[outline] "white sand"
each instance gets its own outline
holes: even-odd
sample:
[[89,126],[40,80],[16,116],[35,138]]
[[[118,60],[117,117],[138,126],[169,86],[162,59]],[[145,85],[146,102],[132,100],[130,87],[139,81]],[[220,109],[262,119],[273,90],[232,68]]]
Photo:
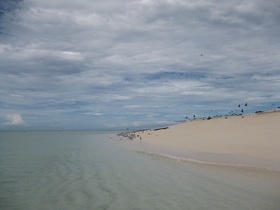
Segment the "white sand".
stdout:
[[235,116],[215,118],[209,120],[205,119],[199,119],[172,126],[167,129],[159,130],[155,131],[153,130],[141,132],[135,132],[136,138],[131,142],[136,142],[150,152],[182,157],[207,162],[216,162],[228,164],[249,165],[257,167],[264,167],[272,169],[280,170],[280,110],[257,114],[253,114],[241,116]]

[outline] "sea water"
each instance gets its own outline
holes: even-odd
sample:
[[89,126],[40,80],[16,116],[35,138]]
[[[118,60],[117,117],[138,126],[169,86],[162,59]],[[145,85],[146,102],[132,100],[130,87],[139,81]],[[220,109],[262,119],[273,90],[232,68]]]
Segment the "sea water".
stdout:
[[68,131],[54,132],[6,132],[0,132],[0,209],[41,210],[83,209],[138,210],[187,210],[191,209],[224,210],[229,209],[280,210],[280,177],[278,172],[262,170],[237,168],[180,162],[167,158],[128,150],[112,139],[113,133]]

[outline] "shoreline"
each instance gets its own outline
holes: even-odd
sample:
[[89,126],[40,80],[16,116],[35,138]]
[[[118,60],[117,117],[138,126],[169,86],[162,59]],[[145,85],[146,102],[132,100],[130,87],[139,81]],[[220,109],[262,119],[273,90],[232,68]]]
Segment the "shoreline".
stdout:
[[263,112],[239,116],[227,116],[212,118],[208,120],[202,118],[182,123],[168,127],[130,132],[125,132],[118,134],[118,139],[126,139],[126,145],[131,149],[141,152],[167,157],[181,161],[193,162],[205,164],[220,165],[280,171],[280,109]]

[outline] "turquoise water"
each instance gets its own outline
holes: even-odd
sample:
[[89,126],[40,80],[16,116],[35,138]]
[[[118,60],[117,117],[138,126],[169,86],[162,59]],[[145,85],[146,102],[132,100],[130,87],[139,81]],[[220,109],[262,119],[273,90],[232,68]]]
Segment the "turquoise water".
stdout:
[[125,149],[109,137],[113,133],[87,132],[66,132],[0,132],[0,209],[24,209],[28,210],[37,209],[78,209],[145,210],[207,209],[224,210],[229,209],[280,210],[280,174],[276,172],[204,165],[187,163],[157,156],[139,153]]

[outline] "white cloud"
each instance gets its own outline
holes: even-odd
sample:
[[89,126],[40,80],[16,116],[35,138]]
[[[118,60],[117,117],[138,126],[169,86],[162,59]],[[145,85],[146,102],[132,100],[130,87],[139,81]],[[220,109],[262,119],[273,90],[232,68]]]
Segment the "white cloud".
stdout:
[[21,125],[25,124],[25,123],[21,115],[22,114],[9,114],[7,115],[6,116],[7,122],[4,124],[9,125],[17,126],[15,125]]
[[[187,109],[208,110],[210,105],[223,109],[220,104],[233,104],[237,101],[250,100],[256,104],[260,102],[275,103],[279,100],[280,71],[279,48],[279,1],[243,0],[232,1],[226,0],[221,2],[204,0],[122,0],[114,2],[109,0],[50,0],[46,1],[24,0],[14,11],[5,11],[0,17],[0,92],[1,98],[0,113],[13,113],[12,109],[28,115],[28,125],[33,118],[33,125],[37,125],[37,121],[51,122],[54,118],[58,120],[74,118],[78,121],[88,122],[92,116],[105,126],[112,120],[118,125],[131,125],[135,122],[144,122],[150,114],[156,113],[154,117],[148,119],[150,124],[163,120],[172,121]],[[10,115],[7,124],[24,124],[21,115]]]

